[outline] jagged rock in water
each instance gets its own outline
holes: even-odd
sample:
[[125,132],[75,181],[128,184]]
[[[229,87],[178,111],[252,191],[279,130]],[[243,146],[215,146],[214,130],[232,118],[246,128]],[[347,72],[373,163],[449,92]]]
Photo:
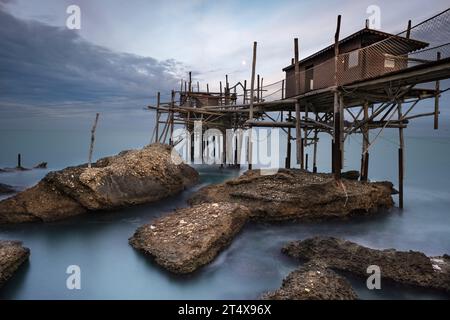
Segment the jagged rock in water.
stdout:
[[18,268],[28,259],[30,254],[30,250],[22,246],[21,242],[15,241],[4,241],[0,240],[0,288],[10,279]]
[[46,169],[47,167],[47,162],[42,162],[37,164],[32,168],[39,169]]
[[172,272],[185,274],[190,273],[213,260],[220,251],[224,249],[244,225],[250,212],[244,207],[236,204],[222,203],[209,203],[178,210],[173,213],[158,219],[150,224],[139,227],[129,242],[133,247],[153,257],[157,263]]
[[196,182],[198,178],[198,174],[193,168],[174,159],[169,146],[158,144],[153,144],[142,149],[121,152],[118,155],[101,159],[89,168],[85,165],[65,169],[47,174],[37,185],[20,193],[13,197],[0,202],[0,223],[16,223],[34,221],[50,221],[99,210],[108,210],[155,201],[177,193]]
[[295,241],[288,244],[283,248],[283,252],[298,259],[305,260],[319,261],[331,268],[338,270],[347,271],[362,277],[368,277],[367,268],[372,265],[380,266],[381,278],[399,283],[426,288],[432,288],[446,291],[450,291],[450,257],[446,255],[439,257],[428,257],[423,253],[414,251],[404,252],[392,249],[382,250],[371,249],[352,242],[330,237],[317,237],[299,241]]
[[0,183],[0,195],[3,194],[8,194],[16,192],[16,189],[15,191],[14,187],[4,184]]
[[261,220],[281,220],[296,219],[301,220],[320,219],[338,217],[345,217],[358,214],[363,215],[376,211],[380,208],[390,208],[393,204],[392,195],[393,187],[391,182],[363,182],[343,179],[337,183],[331,174],[312,173],[297,169],[281,169],[274,175],[261,175],[258,170],[248,171],[241,176],[221,184],[208,186],[199,190],[189,201],[194,204],[213,202],[224,202],[241,204],[247,206],[251,212],[252,219]]
[[353,289],[346,279],[338,275],[333,271],[327,268],[324,264],[312,262],[292,272],[284,279],[281,287],[275,291],[264,294],[261,299],[270,300],[356,300],[357,296]]
[[358,180],[360,176],[360,175],[359,171],[355,170],[349,170],[351,171],[346,171],[341,173],[341,177],[344,179],[353,180]]

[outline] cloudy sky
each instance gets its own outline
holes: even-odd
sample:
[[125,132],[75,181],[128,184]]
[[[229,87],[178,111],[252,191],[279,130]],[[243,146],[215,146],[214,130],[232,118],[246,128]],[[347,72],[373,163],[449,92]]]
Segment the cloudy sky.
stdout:
[[[355,1],[329,0],[325,1],[291,0],[266,1],[262,0],[235,1],[195,0],[42,0],[38,1],[20,0],[0,0],[0,102],[23,102],[35,104],[66,101],[122,99],[144,99],[152,97],[158,90],[166,92],[173,88],[178,88],[180,77],[186,77],[186,72],[192,70],[196,79],[204,85],[208,82],[211,88],[218,87],[218,80],[223,80],[225,74],[230,74],[230,83],[249,78],[253,40],[258,42],[258,55],[257,70],[269,83],[283,78],[282,68],[288,64],[293,54],[293,38],[298,36],[300,43],[300,55],[304,57],[331,43],[333,39],[336,15],[342,14],[342,36],[347,35],[363,27],[368,16],[367,7],[377,5],[381,10],[381,29],[390,32],[398,32],[405,29],[408,19],[418,22],[447,8],[449,0],[428,0],[425,6],[423,0],[397,1]],[[81,9],[81,30],[70,30],[66,28],[67,6],[77,4]]]

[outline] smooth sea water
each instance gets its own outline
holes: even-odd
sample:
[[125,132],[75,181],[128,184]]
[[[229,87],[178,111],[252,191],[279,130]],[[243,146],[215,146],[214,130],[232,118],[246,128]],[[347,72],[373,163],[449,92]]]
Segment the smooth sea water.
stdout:
[[[174,276],[156,265],[151,259],[133,249],[127,242],[137,227],[186,204],[186,199],[203,185],[217,183],[240,174],[238,170],[205,166],[199,167],[201,181],[199,185],[178,195],[162,201],[115,212],[91,214],[53,223],[0,226],[0,239],[20,240],[31,249],[31,258],[0,291],[0,299],[256,299],[265,291],[278,288],[286,275],[299,266],[298,262],[281,254],[280,249],[286,242],[318,235],[338,236],[374,248],[395,248],[401,250],[420,250],[429,255],[440,255],[450,252],[450,139],[448,123],[443,123],[440,131],[434,132],[431,119],[420,122],[418,128],[407,129],[406,150],[405,206],[403,211],[395,209],[370,217],[341,221],[315,223],[249,224],[213,262],[190,276]],[[49,171],[86,162],[91,127],[96,111],[101,112],[94,154],[95,159],[127,149],[140,147],[149,142],[154,121],[149,112],[133,105],[125,107],[88,107],[45,109],[21,109],[13,111],[0,107],[0,167],[14,167],[17,153],[22,153],[24,167],[43,161],[49,162],[49,169],[0,174],[0,182],[10,184],[22,189],[33,185]],[[397,130],[391,130],[381,135],[370,153],[370,178],[374,180],[389,180],[397,184]],[[366,287],[366,279],[347,275],[361,299],[449,299],[448,295],[429,290],[423,290],[382,282],[382,290],[369,291]],[[346,144],[346,169],[359,169],[361,142],[352,137]],[[81,269],[81,290],[67,290],[66,284],[68,265],[78,265]],[[329,140],[323,136],[319,152],[319,171],[329,171]],[[284,157],[284,139],[280,149]]]

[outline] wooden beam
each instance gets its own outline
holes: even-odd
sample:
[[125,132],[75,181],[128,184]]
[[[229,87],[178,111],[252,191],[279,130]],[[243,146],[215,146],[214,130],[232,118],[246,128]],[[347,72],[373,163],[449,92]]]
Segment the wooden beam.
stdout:
[[[435,92],[436,90],[434,105],[434,130],[437,130],[439,127],[439,109],[440,89],[440,82],[438,79],[435,83]],[[439,52],[437,52],[437,60],[440,60],[441,58],[441,53]]]
[[[254,117],[253,110],[254,105],[255,73],[256,68],[257,48],[257,43],[255,40],[253,47],[252,69],[251,80],[251,86],[250,107],[250,112],[249,117],[250,121],[252,121]],[[252,153],[253,146],[252,141],[252,127],[250,126],[249,138],[248,151],[248,167],[250,171],[252,168],[252,160],[253,162]]]
[[[300,102],[297,100],[295,104],[296,120],[296,144],[297,164],[300,164],[300,168],[304,170],[304,149],[301,130],[301,119],[300,106]],[[294,38],[294,53],[295,75],[295,92],[298,96],[300,89],[300,83],[299,60],[299,53],[298,38]]]

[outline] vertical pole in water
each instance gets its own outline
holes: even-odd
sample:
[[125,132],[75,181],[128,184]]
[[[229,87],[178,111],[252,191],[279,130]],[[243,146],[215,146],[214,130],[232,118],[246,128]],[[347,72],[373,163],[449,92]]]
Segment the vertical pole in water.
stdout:
[[399,154],[398,158],[399,164],[399,208],[403,210],[403,194],[404,194],[403,190],[404,168],[404,138],[402,125],[401,121],[402,117],[402,106],[401,102],[398,102],[398,118],[400,123],[399,132]]
[[[254,118],[253,111],[254,100],[255,78],[256,61],[257,49],[257,43],[255,40],[253,47],[253,51],[252,70],[251,79],[250,100],[250,112],[249,117],[250,121],[253,121],[253,116]],[[252,134],[252,126],[250,125],[249,129],[250,131],[248,137],[249,137],[248,150],[248,169],[252,171],[252,162],[253,160],[252,155],[253,151]]]
[[362,150],[360,180],[363,181],[367,181],[368,179],[369,156],[368,148],[369,146],[369,129],[368,120],[369,116],[368,115],[369,105],[368,101],[365,101],[363,106],[364,110],[364,117],[363,121],[365,121],[365,123],[362,127]]
[[[88,168],[91,168],[92,158],[93,151],[95,139],[95,133],[99,117],[99,113],[96,113],[95,121],[91,130],[91,140],[89,152],[88,163]],[[19,158],[20,160],[20,157]]]
[[17,156],[17,168],[22,168],[21,161],[21,156],[20,152]]
[[[314,133],[313,158],[313,173],[317,173],[317,149],[318,131],[317,126],[316,124],[314,129]],[[315,119],[317,122],[319,121],[319,117],[317,111],[315,114]]]
[[160,106],[160,92],[158,92],[157,95],[157,101],[156,122],[155,126],[156,124],[155,134],[156,132],[155,142],[159,142],[159,128],[160,114],[159,110]]
[[[434,108],[435,106],[434,117],[434,130],[437,130],[439,127],[439,108],[440,88],[440,82],[438,79],[435,84],[435,103]],[[441,58],[441,53],[439,52],[437,52],[437,60],[440,60]]]
[[[304,148],[301,130],[301,118],[300,105],[298,97],[295,104],[296,120],[296,132],[297,164],[300,164],[300,168],[304,170]],[[300,80],[299,63],[299,57],[298,38],[294,38],[294,49],[295,53],[294,57],[295,69],[295,91],[296,97],[299,93]]]

